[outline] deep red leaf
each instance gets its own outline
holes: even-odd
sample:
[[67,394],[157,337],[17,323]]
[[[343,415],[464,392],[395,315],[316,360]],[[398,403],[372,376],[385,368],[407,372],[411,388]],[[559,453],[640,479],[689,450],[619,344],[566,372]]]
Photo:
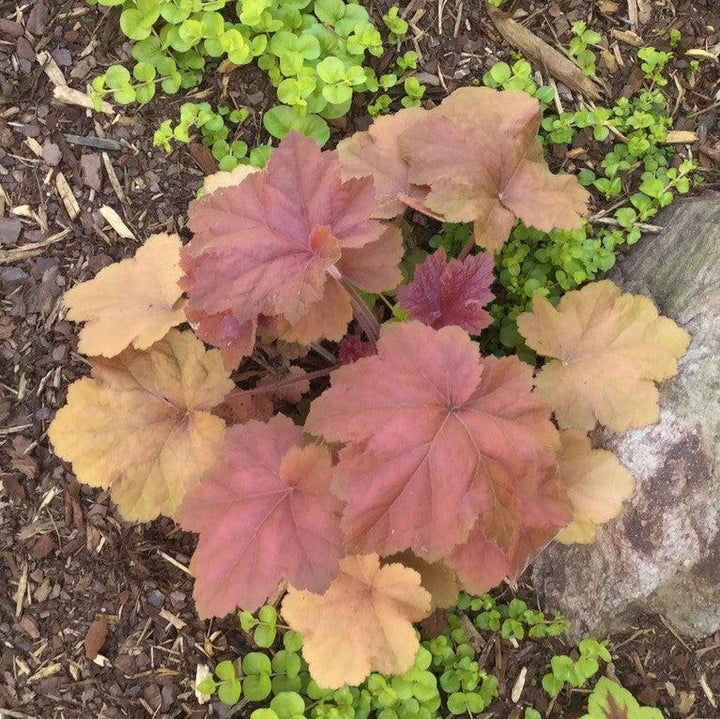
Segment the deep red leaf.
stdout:
[[401,307],[407,311],[412,319],[416,319],[436,329],[457,324],[471,334],[478,334],[493,321],[490,314],[482,308],[495,298],[490,289],[493,279],[493,258],[487,253],[469,256],[462,261],[455,259],[448,261],[442,248],[432,255],[421,265],[417,267],[412,281],[399,289],[397,295]]

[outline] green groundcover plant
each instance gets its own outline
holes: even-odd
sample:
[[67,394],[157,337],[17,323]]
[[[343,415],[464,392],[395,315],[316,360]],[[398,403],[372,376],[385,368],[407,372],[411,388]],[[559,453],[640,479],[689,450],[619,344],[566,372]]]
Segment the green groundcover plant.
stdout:
[[[386,91],[400,84],[405,91],[401,101],[404,106],[417,106],[426,89],[412,76],[417,58],[413,52],[398,56],[396,64],[378,77],[369,60],[383,56],[387,45],[397,47],[409,30],[397,7],[393,7],[382,17],[386,40],[361,3],[333,0],[87,0],[93,4],[121,7],[120,29],[132,42],[132,57],[135,62],[131,70],[121,65],[113,65],[92,82],[91,92],[97,103],[107,96],[120,104],[151,102],[158,89],[169,96],[198,86],[209,70],[225,72],[253,62],[266,73],[276,92],[279,104],[263,113],[263,125],[270,135],[281,140],[293,129],[317,140],[322,147],[331,133],[327,122],[346,115],[355,93],[370,93],[378,98],[371,104],[375,114],[387,111],[391,100]],[[188,123],[188,105],[184,106],[185,114],[174,128],[170,120],[163,122],[155,137],[156,145],[168,147],[171,140],[186,141],[189,126],[204,127],[203,140],[210,139],[213,153],[225,171],[240,163],[262,167],[262,157],[251,157],[237,147],[227,146],[227,133],[236,127],[245,108],[219,109],[212,118],[195,117]],[[202,107],[199,116],[211,111]],[[223,125],[226,134],[218,136]]]
[[[559,615],[549,618],[517,597],[504,604],[487,595],[472,597],[463,593],[446,615],[446,625],[436,637],[422,640],[412,667],[402,675],[390,677],[374,672],[360,686],[323,689],[312,679],[302,653],[302,637],[294,631],[283,628],[274,606],[265,604],[256,615],[246,611],[239,614],[240,624],[259,648],[235,660],[227,659],[218,662],[212,674],[202,666],[196,686],[197,697],[203,701],[214,695],[224,703],[245,710],[252,719],[285,719],[291,717],[314,719],[364,719],[371,716],[387,719],[438,719],[445,716],[475,716],[488,710],[499,695],[500,682],[496,676],[483,668],[485,647],[493,647],[496,634],[518,646],[518,641],[548,641],[564,632],[569,623]],[[541,681],[550,698],[557,698],[566,687],[586,687],[600,671],[600,662],[609,662],[611,658],[605,643],[589,638],[581,641],[571,655],[554,655],[551,660],[551,671]],[[661,710],[639,706],[628,690],[601,676],[588,699],[588,714],[582,719],[662,719]],[[522,699],[523,719],[540,719],[541,713]],[[513,647],[506,646],[503,652],[513,652]]]
[[[525,343],[546,360],[538,370],[514,357],[484,355],[476,340],[494,321],[486,308],[493,298],[494,254],[503,250],[519,222],[544,232],[581,228],[589,196],[574,176],[550,173],[538,136],[542,115],[539,102],[520,90],[458,89],[433,110],[413,107],[382,117],[329,152],[295,131],[287,135],[262,171],[243,165],[206,179],[205,194],[189,207],[190,242],[183,246],[176,235],[152,235],[136,253],[70,290],[65,297],[69,319],[84,322],[78,349],[90,357],[91,376],[74,381],[48,432],[57,454],[72,464],[79,481],[108,489],[127,520],[148,521],[164,513],[200,536],[191,564],[197,610],[203,618],[256,610],[284,592],[279,611],[286,626],[302,636],[302,656],[316,685],[324,691],[360,685],[374,674],[404,675],[414,667],[424,683],[428,665],[413,624],[456,601],[459,590],[479,595],[520,572],[549,541],[592,542],[598,525],[616,516],[633,490],[634,480],[611,452],[593,447],[587,433],[600,424],[619,432],[658,420],[658,382],[674,375],[691,338],[644,297],[627,294],[607,279],[567,293],[555,304],[539,293],[516,323]],[[410,281],[401,225],[409,208],[444,222],[472,223],[472,235],[462,259],[450,259],[441,248],[416,267]],[[491,679],[480,675],[466,682],[461,671],[445,682],[450,710],[474,711],[494,693]],[[516,604],[497,620],[508,639],[548,628]],[[302,715],[301,701],[280,691],[269,710],[280,716]],[[262,645],[274,642],[272,611],[264,610],[252,628]],[[579,663],[554,680],[574,682],[599,657],[581,651]],[[218,678],[233,698],[244,683],[227,674]]]

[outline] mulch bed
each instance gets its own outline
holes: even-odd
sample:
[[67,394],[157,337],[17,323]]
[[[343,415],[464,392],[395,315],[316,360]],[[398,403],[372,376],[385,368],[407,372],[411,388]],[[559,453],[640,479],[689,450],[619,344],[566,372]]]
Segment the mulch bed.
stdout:
[[[248,650],[248,639],[231,620],[201,623],[195,615],[187,566],[195,540],[166,518],[141,526],[120,521],[106,493],[76,484],[67,467],[53,456],[46,439],[47,426],[64,399],[67,386],[87,370],[76,350],[76,328],[62,318],[62,292],[113,261],[133,254],[140,241],[155,231],[183,231],[185,210],[206,172],[208,157],[197,148],[181,146],[169,156],[152,146],[152,132],[164,118],[175,118],[183,98],[163,98],[143,108],[121,108],[118,115],[103,115],[53,100],[54,85],[37,56],[47,52],[70,86],[81,90],[105,67],[126,57],[130,47],[118,29],[116,12],[104,13],[77,0],[0,1],[0,242],[0,673],[0,717],[86,718],[231,716],[233,712],[218,704],[199,707],[191,690],[196,666]],[[704,719],[720,716],[720,636],[693,644],[676,635],[660,618],[648,618],[634,633],[613,637],[616,675],[646,703],[661,706],[669,717]],[[481,75],[494,61],[512,57],[478,0],[413,0],[408,4],[429,103]],[[568,42],[571,21],[586,18],[612,42],[612,29],[628,30],[625,0],[534,2],[507,2],[506,9],[523,12],[529,28],[552,44]],[[676,128],[696,130],[707,153],[701,156],[708,186],[718,185],[718,64],[708,60],[693,87],[677,72],[677,85],[668,89],[676,104]],[[522,667],[528,667],[525,694],[552,717],[573,719],[581,714],[583,691],[549,707],[538,683],[549,662],[548,645],[528,642],[515,651],[501,643],[487,665],[500,676],[505,698],[493,707],[495,717],[517,719],[508,696]],[[670,26],[683,32],[681,50],[719,48],[720,7],[715,0],[670,3],[654,0],[652,18],[638,31],[644,42],[665,49]],[[274,104],[271,90],[261,72],[245,67],[225,78],[209,77],[195,98],[251,108],[242,138],[251,145],[264,141],[260,112]],[[633,47],[617,43],[625,65],[611,77],[601,60],[600,71],[615,97],[638,80]],[[105,205],[114,208],[135,239],[122,239],[98,211]],[[333,139],[369,123],[360,102]],[[392,3],[374,2],[377,18]],[[102,137],[106,149],[81,144]]]

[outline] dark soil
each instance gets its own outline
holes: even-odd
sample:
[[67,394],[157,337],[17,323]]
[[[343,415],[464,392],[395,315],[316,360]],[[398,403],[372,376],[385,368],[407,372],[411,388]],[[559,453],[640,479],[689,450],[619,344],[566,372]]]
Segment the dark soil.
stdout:
[[[232,621],[202,622],[195,615],[187,566],[195,541],[168,519],[132,526],[120,520],[106,494],[77,484],[68,468],[54,457],[46,439],[47,427],[72,381],[87,372],[84,361],[76,352],[76,328],[62,318],[62,292],[112,261],[132,255],[140,242],[153,231],[183,231],[185,211],[207,168],[207,155],[185,146],[168,155],[152,146],[152,133],[163,118],[175,118],[183,98],[160,98],[144,108],[125,108],[115,115],[103,115],[53,100],[53,84],[36,57],[48,51],[69,85],[80,90],[103,68],[127,57],[129,48],[117,25],[117,15],[87,6],[80,0],[0,0],[0,478],[0,717],[80,718],[230,716],[219,703],[200,708],[191,689],[196,666],[247,650],[248,640]],[[649,618],[633,634],[611,637],[617,677],[646,703],[661,706],[669,717],[711,719],[720,715],[720,635],[699,643],[685,642],[658,618]],[[478,77],[495,61],[511,56],[478,0],[413,0],[404,4],[412,21],[429,104]],[[675,105],[676,129],[696,129],[700,139],[692,148],[706,169],[707,185],[718,183],[718,63],[708,59],[692,87],[679,71],[669,93]],[[625,0],[536,2],[524,0],[505,5],[548,42],[567,44],[571,21],[586,18],[614,45],[611,29],[628,29]],[[670,26],[683,31],[682,49],[719,50],[720,7],[715,0],[676,2],[654,0],[652,19],[638,31],[645,43],[665,49]],[[274,103],[262,73],[244,67],[226,76],[210,77],[195,98],[251,108],[242,138],[252,145],[264,141],[260,113]],[[504,698],[493,709],[496,717],[517,719],[508,695],[522,667],[528,671],[525,695],[543,709],[543,692],[530,686],[546,672],[551,650],[547,644],[524,643],[518,651],[499,641],[486,666],[500,675]],[[632,46],[616,43],[624,65],[612,77],[603,61],[599,71],[616,95],[638,79]],[[581,714],[582,691],[548,709],[551,717],[573,718]],[[113,207],[135,237],[123,240],[98,213],[102,205]],[[350,118],[337,129],[335,140],[369,122],[360,102]],[[104,153],[67,135],[114,140]],[[70,186],[77,208],[62,202],[62,176]],[[381,14],[386,3],[375,2],[374,12]]]

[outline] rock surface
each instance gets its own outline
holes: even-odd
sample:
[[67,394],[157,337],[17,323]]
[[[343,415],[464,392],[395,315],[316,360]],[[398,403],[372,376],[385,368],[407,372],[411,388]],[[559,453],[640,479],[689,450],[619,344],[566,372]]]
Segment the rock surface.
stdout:
[[713,193],[679,202],[657,218],[664,230],[659,234],[646,236],[614,269],[611,276],[624,290],[651,296],[663,314],[672,318],[692,335],[692,344],[680,364],[679,376],[661,386],[661,414],[658,424],[618,435],[604,430],[596,434],[600,444],[614,451],[637,479],[637,490],[619,517],[599,529],[597,544],[586,546],[552,544],[536,561],[533,572],[536,586],[546,607],[561,610],[573,623],[573,633],[599,635],[628,627],[635,617],[644,612],[660,613],[681,632],[694,637],[704,637],[720,629],[720,195]]

